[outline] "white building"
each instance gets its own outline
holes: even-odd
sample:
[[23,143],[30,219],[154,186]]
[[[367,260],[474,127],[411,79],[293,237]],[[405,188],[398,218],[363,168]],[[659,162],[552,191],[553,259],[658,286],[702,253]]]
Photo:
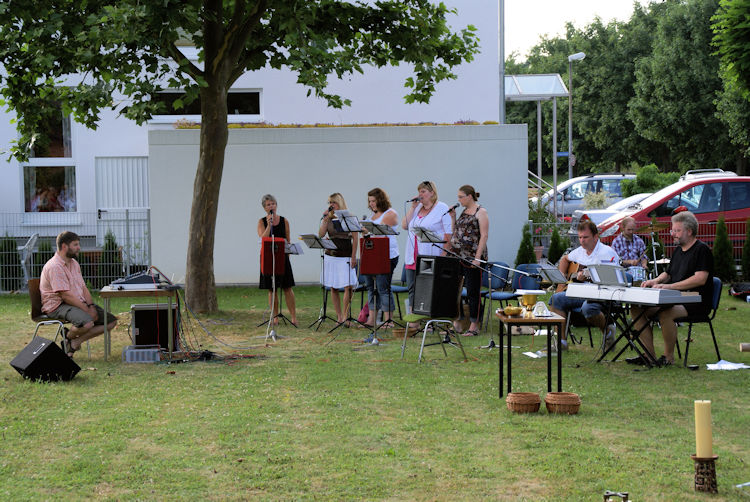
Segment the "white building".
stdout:
[[[112,228],[121,244],[135,236],[127,235],[121,222],[107,222],[124,218],[122,210],[128,207],[130,220],[144,219],[144,208],[151,208],[152,229],[187,227],[187,216],[168,210],[190,200],[197,150],[180,150],[180,178],[171,182],[162,175],[175,167],[155,163],[151,155],[158,150],[160,163],[175,161],[163,156],[164,138],[181,143],[180,134],[193,142],[192,131],[174,131],[174,121],[184,119],[199,122],[199,116],[158,116],[142,127],[106,111],[96,132],[64,119],[59,136],[49,148],[48,156],[38,156],[23,164],[12,159],[0,167],[0,232],[20,238],[35,233],[51,237],[62,229],[70,229],[84,236],[97,236],[90,246],[101,246],[104,232]],[[351,99],[353,105],[340,110],[328,108],[324,101],[310,98],[291,72],[266,69],[244,75],[233,87],[231,122],[265,122],[277,124],[450,123],[461,121],[497,121],[499,104],[498,60],[498,5],[495,0],[445,1],[460,12],[449,20],[454,27],[476,26],[482,50],[473,61],[457,68],[458,80],[440,83],[429,105],[404,103],[404,80],[409,74],[407,67],[374,69],[341,81],[331,81],[330,90]],[[310,187],[290,182],[283,185],[274,184],[269,169],[278,169],[278,163],[266,168],[260,161],[231,180],[223,179],[221,207],[234,207],[231,220],[243,223],[242,231],[252,233],[260,211],[259,196],[272,191],[279,199],[281,210],[290,199],[310,201],[310,205],[295,203],[305,216],[305,207],[319,207],[331,191],[344,191],[332,182],[319,193],[310,193]],[[472,183],[482,192],[503,194],[505,187],[484,187],[485,174],[499,168],[504,159],[487,158],[480,161],[472,157],[474,165],[450,167],[466,168],[467,180],[454,187],[454,176],[446,176],[442,184],[443,170],[413,162],[388,167],[389,179],[368,178],[365,185],[344,184],[359,192],[345,193],[355,214],[363,214],[370,181],[394,194],[394,208],[402,212],[395,194],[412,193],[418,181],[431,178],[444,188],[440,198],[452,202],[455,189],[463,183]],[[235,256],[240,263],[257,243],[241,239],[241,248],[216,237],[216,255]],[[525,127],[511,126],[516,131],[496,137],[524,137],[521,153],[513,154],[513,169],[521,171],[522,184],[512,190],[525,190],[526,170]],[[0,113],[0,150],[5,151],[16,136],[11,113]],[[217,282],[255,282],[257,270],[232,276],[217,276]],[[247,135],[273,138],[271,130],[254,130],[230,136],[254,143]],[[325,135],[341,136],[341,129],[327,129],[316,132],[323,144],[331,144]],[[158,267],[163,256],[173,256],[170,246],[157,252],[155,240],[153,262]],[[253,189],[244,191],[247,199],[237,200],[236,182],[242,179]],[[300,281],[314,280],[316,267],[311,270],[296,272]],[[232,155],[229,145],[226,172],[232,173],[232,162],[247,162]],[[144,220],[134,233],[155,238]],[[184,252],[187,240],[182,238],[171,244],[158,239],[158,245],[174,244]],[[358,172],[355,166],[332,166],[332,171],[347,171]],[[306,222],[304,229],[294,225],[293,234],[313,231]],[[179,262],[167,267],[181,280]],[[295,137],[312,137],[298,131],[296,136],[287,134],[281,144]],[[136,258],[140,250],[126,247],[125,254]],[[305,169],[301,166],[289,166],[288,175],[294,177],[295,169]],[[520,235],[520,225],[512,237],[514,247]],[[375,137],[386,138],[390,134],[373,131]],[[376,158],[364,163],[376,170]],[[496,259],[512,260],[507,251]],[[300,215],[286,213],[295,224]],[[218,228],[223,228],[221,218],[229,218],[221,211]],[[49,207],[49,200],[57,199],[56,207]],[[525,218],[525,204],[518,217]],[[160,144],[150,146],[156,137]]]

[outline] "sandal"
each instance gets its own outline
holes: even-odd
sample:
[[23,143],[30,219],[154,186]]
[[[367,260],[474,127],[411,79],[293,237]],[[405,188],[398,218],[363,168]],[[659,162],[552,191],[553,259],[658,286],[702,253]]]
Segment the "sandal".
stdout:
[[468,330],[461,335],[466,337],[470,336],[478,336],[478,332],[474,330]]
[[392,329],[394,326],[394,324],[392,320],[387,320],[380,324],[379,328],[386,329]]

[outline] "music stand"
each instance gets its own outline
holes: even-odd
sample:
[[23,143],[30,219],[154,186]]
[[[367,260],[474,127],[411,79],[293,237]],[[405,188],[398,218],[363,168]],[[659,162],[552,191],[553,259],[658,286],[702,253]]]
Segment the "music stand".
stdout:
[[304,234],[299,236],[299,239],[303,241],[310,249],[320,249],[321,265],[321,285],[323,298],[319,316],[315,321],[308,326],[308,329],[316,325],[316,332],[326,319],[336,322],[336,320],[327,315],[327,298],[328,296],[324,284],[324,279],[325,269],[323,261],[323,250],[329,249],[331,250],[338,249],[332,240],[318,237],[316,234]]
[[[390,243],[389,239],[381,238],[373,238],[369,235],[360,240],[360,275],[373,276],[375,297],[379,296],[376,277],[378,275],[392,275],[390,255],[389,257]],[[392,301],[391,281],[388,281],[388,308],[394,308],[391,312],[395,311],[394,304]],[[376,334],[379,329],[384,326],[385,321],[378,326],[374,326],[373,334]],[[389,320],[392,324],[404,327],[399,323],[391,316]],[[366,229],[372,222],[361,222]],[[384,226],[393,233],[389,235],[396,235],[392,228]],[[377,311],[375,317],[377,323]]]
[[[299,251],[295,252],[297,248],[290,248],[290,244],[283,239],[279,238],[263,238],[262,243],[265,259],[262,259],[261,268],[267,272],[272,269],[273,274],[272,285],[272,295],[275,302],[277,292],[276,277],[286,273],[285,266],[285,254],[302,254],[302,248],[297,244]],[[299,327],[285,316],[282,311],[283,307],[283,293],[279,295],[279,306],[278,313],[271,318],[257,325],[257,327],[265,325],[278,318],[282,320],[286,326],[287,322],[296,328]],[[273,259],[269,261],[268,257],[273,250]],[[283,337],[275,333],[270,338]],[[283,250],[281,249],[283,242]]]

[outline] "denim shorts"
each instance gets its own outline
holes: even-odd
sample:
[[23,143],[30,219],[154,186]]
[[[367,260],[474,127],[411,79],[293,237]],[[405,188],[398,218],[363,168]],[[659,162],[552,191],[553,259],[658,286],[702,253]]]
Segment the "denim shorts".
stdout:
[[598,302],[586,300],[581,298],[569,298],[564,291],[560,293],[556,293],[551,297],[550,302],[551,306],[556,309],[567,313],[572,310],[580,307],[585,318],[590,318],[602,313],[604,305]]

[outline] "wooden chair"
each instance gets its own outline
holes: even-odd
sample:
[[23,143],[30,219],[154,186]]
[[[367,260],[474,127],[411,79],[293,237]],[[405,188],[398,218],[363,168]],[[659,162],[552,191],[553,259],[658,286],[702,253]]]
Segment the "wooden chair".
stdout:
[[67,340],[63,335],[64,331],[64,323],[58,320],[52,319],[42,312],[42,302],[40,288],[40,279],[36,278],[28,280],[28,286],[31,308],[31,319],[37,323],[34,333],[34,337],[36,337],[41,326],[54,325],[58,327],[53,341],[57,341],[58,335],[62,340],[63,350],[68,353]]

